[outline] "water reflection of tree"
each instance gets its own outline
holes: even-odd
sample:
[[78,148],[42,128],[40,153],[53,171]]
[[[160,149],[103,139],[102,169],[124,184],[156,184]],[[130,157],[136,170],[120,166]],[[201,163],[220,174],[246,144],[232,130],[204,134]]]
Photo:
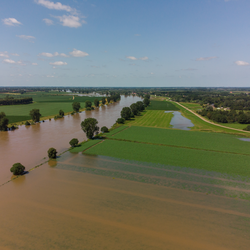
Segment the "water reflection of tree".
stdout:
[[24,184],[25,182],[26,176],[25,175],[17,176],[13,175],[11,178],[11,179],[14,184],[14,185],[19,186]]
[[57,161],[55,160],[50,160],[48,163],[49,166],[52,167],[56,167],[57,165]]

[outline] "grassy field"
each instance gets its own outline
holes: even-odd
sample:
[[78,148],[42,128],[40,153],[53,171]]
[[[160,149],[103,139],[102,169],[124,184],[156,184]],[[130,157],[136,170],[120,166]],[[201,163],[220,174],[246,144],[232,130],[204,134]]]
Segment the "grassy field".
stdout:
[[126,125],[131,126],[138,126],[153,127],[164,128],[168,128],[170,127],[170,123],[173,116],[173,114],[171,113],[166,113],[162,110],[147,110],[142,113],[142,116],[139,116],[132,120],[127,122]]
[[140,143],[129,142],[114,140],[105,140],[105,141],[85,151],[86,154],[103,155],[123,159],[145,162],[157,163],[172,166],[187,167],[211,171],[228,174],[234,176],[241,176],[250,177],[250,169],[249,164],[250,160],[250,156],[225,153],[182,148],[170,147]]
[[171,102],[163,101],[155,101],[151,100],[150,103],[150,105],[145,109],[150,110],[163,110],[168,111],[166,110],[171,110],[176,111],[174,110],[179,110],[179,108],[172,103]]
[[122,131],[112,136],[107,135],[107,136],[114,139],[135,141],[142,142],[175,146],[182,147],[186,147],[200,149],[215,151],[219,151],[243,154],[248,154],[250,157],[250,142],[242,141],[238,139],[240,137],[233,135],[216,133],[212,133],[193,131],[178,130],[166,129],[162,129],[143,127],[139,127],[133,126]]
[[188,108],[193,111],[201,110],[202,108],[200,104],[196,103],[185,103],[181,102],[182,105]]
[[30,104],[22,105],[14,105],[0,106],[0,112],[4,112],[9,120],[9,123],[14,123],[23,121],[31,119],[29,115],[30,110],[35,109],[39,109],[42,115],[41,119],[44,117],[53,116],[59,113],[59,110],[63,110],[66,113],[73,111],[72,104],[74,102],[80,102],[83,109],[85,106],[85,101],[88,100],[93,103],[95,99],[101,100],[101,97],[90,97],[82,96],[84,97],[59,94],[51,93],[40,92],[31,93],[27,94],[19,95],[19,97],[28,97],[28,96],[33,98],[34,103]]
[[92,140],[86,141],[82,143],[78,146],[70,149],[70,152],[75,153],[81,152],[91,147],[96,144],[101,142],[101,140],[99,140],[95,139],[97,140]]

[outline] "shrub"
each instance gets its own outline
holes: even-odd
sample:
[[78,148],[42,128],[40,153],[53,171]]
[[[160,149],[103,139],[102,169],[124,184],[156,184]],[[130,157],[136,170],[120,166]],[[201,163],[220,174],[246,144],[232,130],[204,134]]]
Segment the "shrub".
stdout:
[[55,159],[57,155],[57,152],[55,148],[50,148],[48,151],[48,157],[50,158],[54,158]]
[[116,121],[116,123],[120,124],[124,124],[125,123],[125,119],[123,118],[118,118]]
[[242,130],[249,131],[250,131],[250,125],[247,126],[247,127]]
[[109,132],[108,128],[105,126],[104,125],[101,129],[102,134],[103,133],[105,133]]
[[86,110],[87,111],[91,111],[93,109],[91,107],[87,107]]
[[62,117],[64,116],[64,111],[62,110],[59,111],[59,116]]
[[26,121],[25,124],[27,126],[31,125],[29,121]]
[[70,147],[75,147],[79,142],[77,138],[74,138],[68,143],[72,146]]
[[20,163],[17,163],[13,164],[12,168],[9,170],[15,175],[19,175],[23,173],[25,169],[25,167]]

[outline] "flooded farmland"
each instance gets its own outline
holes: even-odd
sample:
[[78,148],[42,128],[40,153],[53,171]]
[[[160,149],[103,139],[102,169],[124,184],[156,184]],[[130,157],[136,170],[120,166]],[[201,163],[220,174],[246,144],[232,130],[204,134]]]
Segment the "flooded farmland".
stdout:
[[[249,249],[250,241],[250,181],[219,173],[189,168],[126,160],[100,155],[90,155],[91,150],[87,149],[84,154],[67,152],[35,169],[28,174],[20,177],[0,187],[0,249],[39,249],[108,249],[112,250],[123,249],[169,249],[173,250],[188,249],[219,249]],[[5,164],[1,165],[1,182],[10,179],[9,167],[14,161],[27,162],[26,166],[31,167],[44,160],[48,147],[56,147],[60,153],[68,148],[68,141],[74,137],[84,140],[85,136],[80,127],[80,122],[87,117],[95,117],[99,122],[100,127],[105,125],[109,127],[113,124],[119,115],[122,105],[127,106],[139,99],[129,98],[121,100],[120,104],[111,105],[102,109],[36,125],[28,128],[22,127],[18,130],[8,132],[9,137],[1,142],[1,160]],[[15,150],[20,159],[15,158]],[[4,148],[4,144],[8,147],[9,151]]]
[[[190,180],[172,175],[172,182],[179,182],[182,178],[182,186],[177,187],[163,184],[168,180],[157,175],[157,171],[152,172],[148,171],[149,166],[140,165],[140,169],[136,167],[135,162],[125,162],[112,158],[78,154],[67,152],[55,161],[48,163],[25,175],[1,187],[0,195],[1,202],[0,207],[1,214],[0,221],[0,249],[7,249],[249,249],[250,237],[250,205],[248,201],[210,194],[206,193],[208,189],[213,189],[213,184],[209,185],[206,191],[196,192],[193,188],[188,188]],[[196,182],[203,182],[202,178],[196,175]],[[249,187],[245,187],[245,191],[249,193]],[[162,180],[157,183],[156,179]]]

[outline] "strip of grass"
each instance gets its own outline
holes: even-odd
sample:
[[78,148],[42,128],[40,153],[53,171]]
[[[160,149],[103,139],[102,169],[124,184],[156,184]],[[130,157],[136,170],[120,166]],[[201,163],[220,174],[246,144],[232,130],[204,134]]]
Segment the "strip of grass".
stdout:
[[171,110],[175,111],[180,109],[172,103],[171,102],[163,101],[151,101],[149,107],[148,105],[147,110],[163,110],[168,111],[166,110]]
[[238,136],[226,134],[216,133],[212,133],[192,131],[165,129],[154,128],[140,127],[133,126],[111,137],[114,139],[121,139],[142,142],[146,142],[150,143],[170,145],[202,149],[218,151],[229,152],[243,154],[250,154],[250,142],[238,140]]
[[158,163],[168,165],[183,167],[187,167],[211,171],[228,174],[234,176],[241,176],[250,177],[250,169],[249,164],[250,160],[250,156],[230,154],[230,153],[213,152],[209,151],[199,151],[194,149],[190,149],[167,147],[138,143],[128,142],[113,140],[107,140],[85,151],[88,154],[103,155],[123,159],[145,162]]
[[120,126],[116,128],[115,129],[110,131],[111,132],[104,134],[108,137],[112,136],[117,133],[118,133],[123,130],[129,127],[127,126]]
[[168,128],[170,127],[170,123],[173,116],[173,114],[171,113],[165,113],[165,111],[159,110],[160,111],[154,110],[147,110],[141,114],[143,115],[141,116],[139,116],[132,120],[127,123],[126,124],[130,126],[140,126],[151,127],[164,128]]
[[70,152],[74,153],[78,153],[83,151],[87,149],[100,142],[101,142],[101,140],[95,139],[96,140],[92,140],[86,141],[82,143],[78,146],[70,149]]

